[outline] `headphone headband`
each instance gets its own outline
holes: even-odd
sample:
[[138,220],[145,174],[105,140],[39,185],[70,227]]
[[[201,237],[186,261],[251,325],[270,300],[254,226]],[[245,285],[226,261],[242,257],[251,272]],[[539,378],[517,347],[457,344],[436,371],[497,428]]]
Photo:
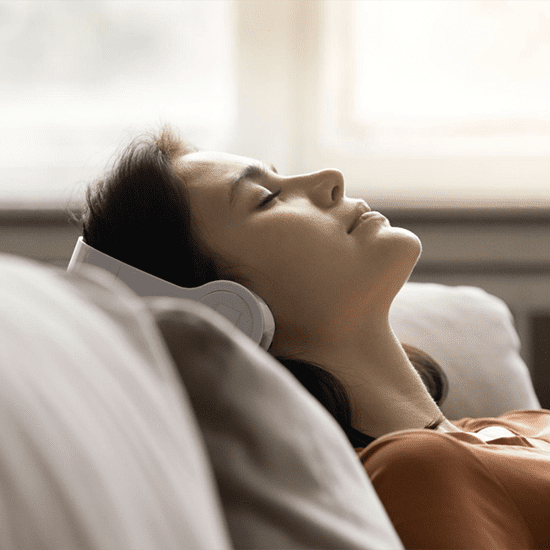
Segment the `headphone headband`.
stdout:
[[274,318],[267,305],[258,295],[239,284],[228,280],[219,280],[194,288],[186,288],[174,284],[129,265],[92,247],[84,242],[81,235],[77,242],[67,269],[68,272],[76,271],[86,264],[102,268],[113,275],[113,279],[119,279],[129,286],[138,296],[163,296],[188,299],[202,303],[221,314],[234,325],[262,347],[267,350],[271,344],[275,328]]

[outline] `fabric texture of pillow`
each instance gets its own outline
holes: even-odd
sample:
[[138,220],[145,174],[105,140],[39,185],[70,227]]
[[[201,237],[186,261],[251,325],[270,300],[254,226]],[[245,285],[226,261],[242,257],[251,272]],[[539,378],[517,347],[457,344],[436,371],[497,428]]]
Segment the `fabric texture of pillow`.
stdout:
[[398,549],[403,547],[380,501],[341,428],[328,413],[282,365],[217,313],[199,303],[167,298],[148,298],[147,302],[156,319],[186,386],[209,451],[234,547],[240,549],[294,549],[299,548]]
[[511,313],[504,301],[479,288],[470,286],[449,286],[433,283],[407,282],[397,295],[390,310],[390,322],[400,341],[420,348],[433,357],[444,370],[449,380],[449,393],[441,408],[444,414],[451,420],[466,418],[496,417],[512,410],[542,408],[534,390],[529,370],[519,354],[520,340],[514,327]]
[[103,270],[90,268],[80,276],[19,257],[4,254],[0,256],[0,434],[0,549],[30,548],[44,550],[171,550],[228,550],[232,548],[209,459],[192,408],[155,323],[141,299],[120,282],[103,283]]

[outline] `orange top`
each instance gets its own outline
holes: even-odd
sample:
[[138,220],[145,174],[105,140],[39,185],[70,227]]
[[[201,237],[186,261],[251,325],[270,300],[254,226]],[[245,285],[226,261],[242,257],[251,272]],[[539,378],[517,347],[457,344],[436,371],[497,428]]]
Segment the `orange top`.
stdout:
[[381,437],[366,447],[356,451],[406,549],[511,549],[550,548],[550,410],[520,410],[506,413],[496,418],[467,418],[451,422],[464,431],[475,432],[493,426],[506,428],[511,434],[486,429],[485,442],[470,433],[442,433],[418,429],[395,432]]

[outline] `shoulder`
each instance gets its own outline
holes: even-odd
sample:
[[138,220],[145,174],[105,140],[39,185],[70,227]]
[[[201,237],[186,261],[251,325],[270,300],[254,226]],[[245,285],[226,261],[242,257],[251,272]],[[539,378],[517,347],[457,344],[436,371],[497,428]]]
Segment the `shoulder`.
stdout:
[[433,457],[433,453],[447,455],[456,452],[457,447],[453,438],[449,437],[445,434],[429,430],[411,429],[391,433],[378,438],[366,447],[357,451],[358,456],[364,464],[374,457],[383,455],[386,459],[394,456],[396,460],[424,460],[426,457],[426,450],[430,450],[430,456]]
[[474,502],[483,502],[487,494],[506,502],[506,495],[492,471],[482,463],[468,444],[449,435],[425,430],[407,430],[383,436],[357,454],[372,484],[384,505],[390,510],[392,518],[409,518],[413,509],[415,514],[436,516],[446,509],[445,513],[460,514],[466,509],[474,510]]
[[476,453],[475,446],[448,434],[422,430],[405,430],[381,437],[363,449],[358,449],[357,453],[377,493],[406,548],[494,548],[525,548],[530,536],[525,530],[523,516],[518,515],[506,489],[491,469],[484,464]]
[[[424,430],[404,430],[383,436],[363,449],[357,451],[357,455],[371,479],[377,479],[391,475],[393,479],[427,478],[432,480],[441,478],[441,482],[452,482],[449,472],[457,474],[471,468],[475,459],[469,451],[466,444],[446,434]],[[445,476],[437,476],[440,471],[445,471]]]

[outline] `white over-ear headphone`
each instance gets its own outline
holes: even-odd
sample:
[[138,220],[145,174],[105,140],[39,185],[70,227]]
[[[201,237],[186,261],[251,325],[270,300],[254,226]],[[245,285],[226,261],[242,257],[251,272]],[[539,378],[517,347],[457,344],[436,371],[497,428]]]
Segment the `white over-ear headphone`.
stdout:
[[140,296],[164,296],[189,299],[203,303],[219,313],[263,348],[267,350],[271,344],[274,335],[275,325],[273,316],[267,305],[258,295],[241,285],[229,280],[219,280],[194,288],[184,288],[140,270],[99,251],[85,243],[81,235],[78,240],[67,269],[68,272],[77,271],[83,264],[88,264],[103,268],[125,283]]

